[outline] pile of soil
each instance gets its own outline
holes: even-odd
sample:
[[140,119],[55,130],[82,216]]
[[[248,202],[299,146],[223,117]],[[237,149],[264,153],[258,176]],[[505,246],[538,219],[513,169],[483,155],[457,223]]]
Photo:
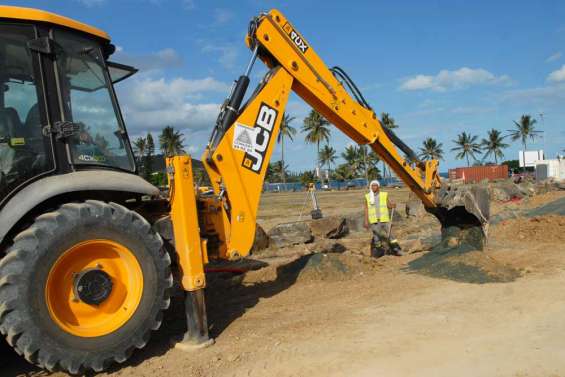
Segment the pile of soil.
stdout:
[[323,253],[312,254],[306,255],[288,264],[281,267],[278,272],[281,277],[289,277],[298,281],[308,282],[309,281],[336,281],[347,280],[360,275],[374,271],[377,266],[374,260],[354,255],[347,254]]
[[545,216],[524,217],[506,220],[498,224],[491,231],[494,237],[499,238],[519,241],[526,240],[529,242],[550,243],[559,242],[565,242],[565,216],[555,215],[547,215]]
[[428,276],[447,279],[462,282],[478,284],[492,283],[511,282],[521,276],[520,272],[514,268],[491,257],[487,252],[481,251],[468,244],[463,243],[454,247],[450,247],[443,242],[435,247],[428,253],[408,263],[408,270],[420,273]]

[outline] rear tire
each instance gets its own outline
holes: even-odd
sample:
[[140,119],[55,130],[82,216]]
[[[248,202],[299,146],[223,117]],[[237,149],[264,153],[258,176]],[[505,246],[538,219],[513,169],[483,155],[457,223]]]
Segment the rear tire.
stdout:
[[[115,362],[121,363],[128,359],[134,350],[142,348],[147,344],[152,330],[156,330],[160,327],[164,310],[168,308],[173,280],[170,268],[170,258],[163,248],[163,242],[143,217],[117,204],[97,201],[87,201],[82,203],[65,204],[56,211],[40,215],[31,226],[16,236],[6,255],[0,262],[0,331],[13,348],[30,362],[51,371],[60,370],[75,374],[93,370],[99,373]],[[87,296],[77,294],[77,280],[82,271],[74,271],[79,264],[86,272],[99,267],[111,279],[112,287],[98,304],[87,304]],[[109,317],[124,319],[104,327],[96,328],[98,317],[109,323]],[[114,264],[122,267],[119,274],[110,268]],[[86,244],[91,246],[86,249],[76,249]],[[101,265],[97,260],[104,260],[105,267]],[[114,250],[123,250],[122,255]]]

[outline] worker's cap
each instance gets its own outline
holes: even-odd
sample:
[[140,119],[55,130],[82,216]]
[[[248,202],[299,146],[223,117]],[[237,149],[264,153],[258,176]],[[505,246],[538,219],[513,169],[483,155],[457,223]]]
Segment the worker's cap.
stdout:
[[376,185],[380,187],[380,182],[377,180],[373,180],[370,182],[370,186]]

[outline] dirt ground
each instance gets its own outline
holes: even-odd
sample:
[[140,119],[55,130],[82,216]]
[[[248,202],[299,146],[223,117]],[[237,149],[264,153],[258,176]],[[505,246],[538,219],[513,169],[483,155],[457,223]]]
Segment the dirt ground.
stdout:
[[[537,195],[519,202],[497,203],[492,206],[493,215],[498,219],[490,228],[488,246],[484,252],[464,250],[452,254],[439,245],[439,224],[429,215],[416,219],[405,219],[395,225],[402,244],[413,252],[401,257],[387,256],[375,261],[367,257],[369,234],[354,233],[341,240],[331,240],[255,254],[252,259],[263,268],[240,277],[226,274],[211,276],[207,296],[211,332],[217,341],[214,346],[188,354],[170,347],[169,338],[183,331],[180,310],[169,312],[163,328],[157,332],[145,349],[137,352],[126,364],[117,367],[102,376],[306,376],[310,377],[337,376],[565,376],[565,222],[565,191]],[[304,193],[264,194],[261,206],[259,223],[267,230],[276,223],[297,220],[303,204]],[[359,191],[319,193],[320,205],[325,215],[354,213],[360,209],[363,193]],[[0,371],[1,376],[48,375],[29,366],[15,355],[10,364]],[[406,189],[394,189],[391,196],[401,204],[409,197]]]

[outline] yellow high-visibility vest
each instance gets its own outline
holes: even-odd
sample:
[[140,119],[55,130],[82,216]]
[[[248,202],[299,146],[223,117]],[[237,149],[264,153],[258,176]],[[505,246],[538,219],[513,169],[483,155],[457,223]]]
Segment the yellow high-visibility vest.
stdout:
[[[373,206],[370,202],[370,195],[368,192],[365,196],[366,201],[368,210],[368,220],[370,224],[381,222],[389,222],[390,220],[387,202],[388,193],[384,192],[379,192],[379,203],[375,203]],[[376,205],[380,206],[379,207],[380,213],[380,219],[377,215]]]

